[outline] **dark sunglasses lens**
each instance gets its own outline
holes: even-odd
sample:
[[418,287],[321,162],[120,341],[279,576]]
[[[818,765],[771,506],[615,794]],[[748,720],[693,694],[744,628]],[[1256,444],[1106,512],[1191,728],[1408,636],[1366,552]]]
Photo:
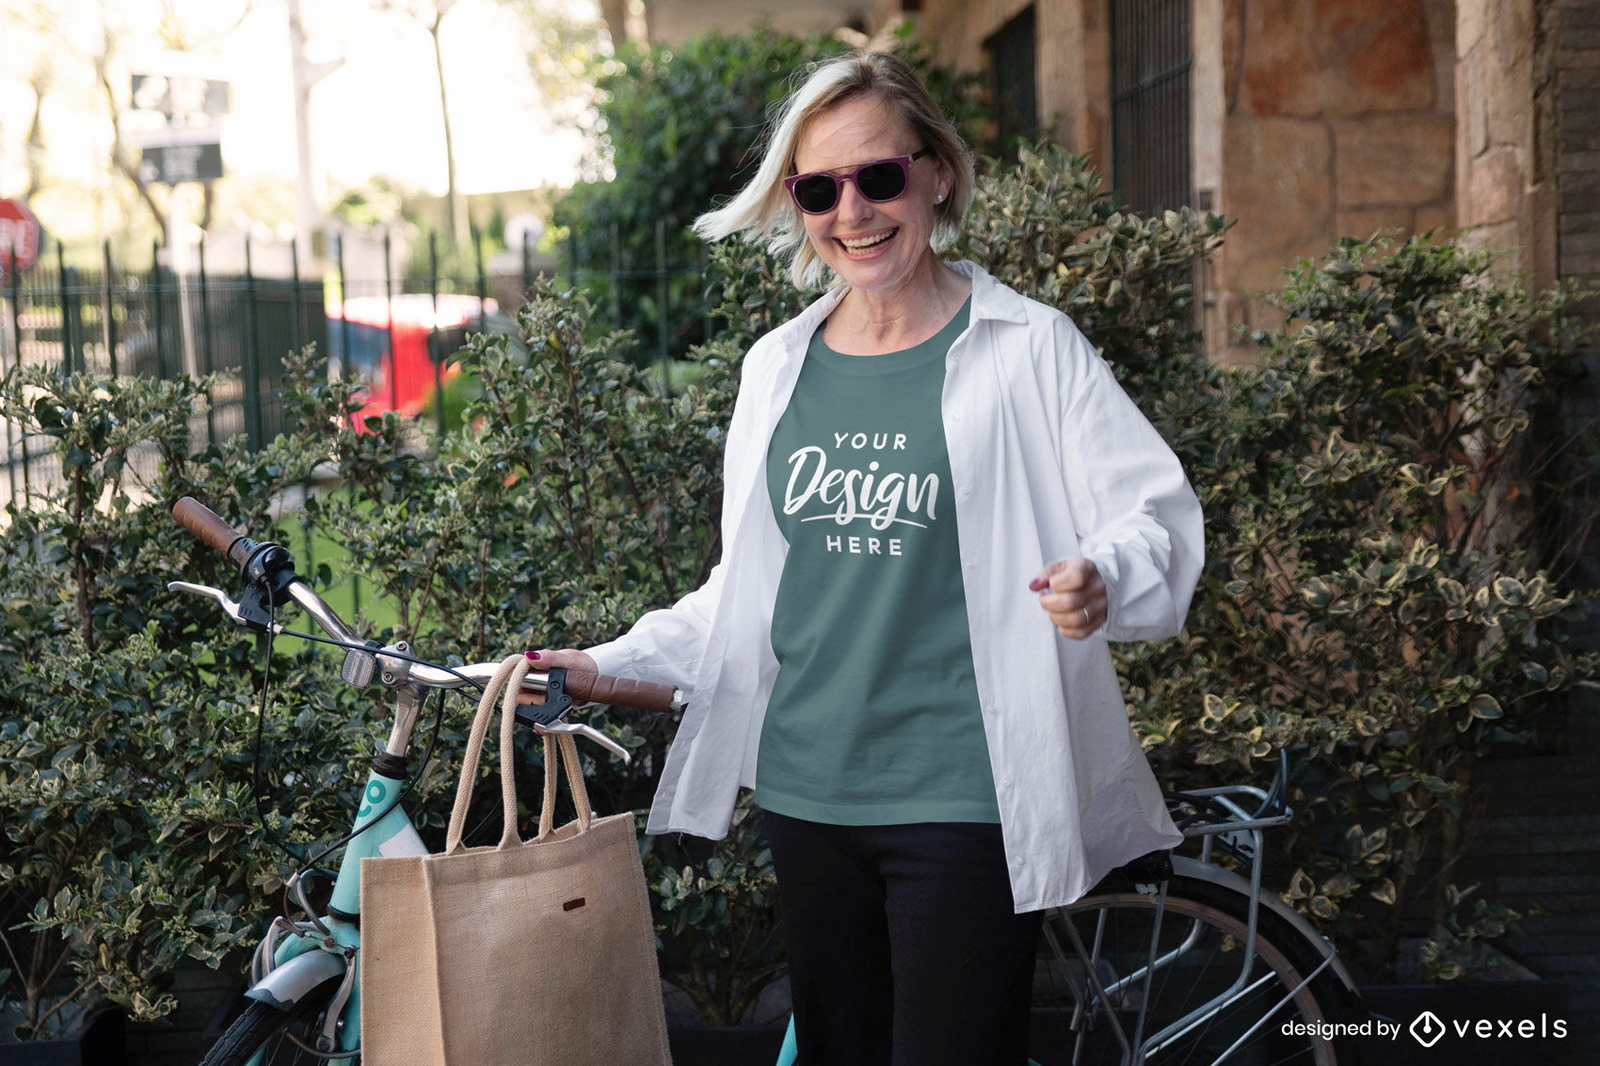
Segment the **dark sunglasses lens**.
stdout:
[[906,188],[906,172],[897,162],[878,162],[862,168],[856,173],[855,179],[857,187],[864,197],[872,201],[879,202],[891,200],[901,195]]
[[820,213],[830,210],[837,201],[837,184],[832,177],[824,175],[815,175],[800,180],[793,185],[793,194],[796,201],[803,210],[812,213]]

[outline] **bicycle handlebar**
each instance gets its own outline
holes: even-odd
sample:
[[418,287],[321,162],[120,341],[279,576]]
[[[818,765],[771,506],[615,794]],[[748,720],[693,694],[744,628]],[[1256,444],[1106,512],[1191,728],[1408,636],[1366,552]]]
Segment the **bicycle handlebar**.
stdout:
[[243,560],[232,559],[230,550],[237,542],[248,538],[204,505],[190,497],[183,497],[174,505],[171,512],[175,520],[198,539],[238,564]]
[[566,683],[567,690],[578,702],[592,702],[624,706],[639,710],[664,712],[682,709],[683,702],[678,691],[671,686],[652,682],[619,678],[583,670],[568,669]]
[[[572,669],[567,672],[565,690],[577,702],[595,702],[643,710],[663,712],[681,710],[686,705],[681,693],[670,685],[606,676],[592,671]],[[184,496],[171,508],[174,519],[202,542],[220,552],[242,568],[262,546],[232,526],[199,501]],[[286,591],[330,636],[347,645],[360,644],[354,633],[304,581],[292,576]],[[483,681],[491,675],[498,663],[483,663],[451,671],[418,662],[403,669],[409,678],[429,688],[456,688],[472,680]],[[531,673],[524,684],[535,690],[544,689],[547,675]],[[355,650],[368,651],[382,658],[385,650],[363,647]],[[223,608],[239,608],[222,597]],[[285,552],[283,557],[292,573],[292,563]],[[192,586],[187,591],[207,591],[201,586]],[[235,621],[242,621],[232,610]],[[221,596],[215,589],[210,594]]]

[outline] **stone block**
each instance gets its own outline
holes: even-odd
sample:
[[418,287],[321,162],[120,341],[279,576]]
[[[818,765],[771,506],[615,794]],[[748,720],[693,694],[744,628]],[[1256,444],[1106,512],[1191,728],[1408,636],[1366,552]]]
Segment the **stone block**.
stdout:
[[1464,124],[1465,150],[1474,156],[1488,148],[1488,99],[1484,88],[1483,53],[1482,49],[1475,49],[1462,57],[1456,66],[1458,111]]
[[1463,56],[1483,42],[1488,30],[1492,5],[1492,0],[1458,0],[1456,7],[1456,39],[1458,56]]
[[1455,126],[1450,118],[1430,114],[1378,115],[1334,120],[1333,125],[1336,160],[1337,203],[1346,208],[1381,205],[1414,205],[1446,199],[1451,193],[1455,160]]
[[1573,209],[1587,209],[1597,201],[1585,198],[1600,196],[1600,172],[1591,171],[1564,172],[1561,177],[1561,189],[1564,200]]
[[1241,79],[1236,107],[1251,114],[1293,116],[1340,115],[1396,110],[1434,108],[1439,93],[1425,14],[1427,0],[1324,0],[1315,4],[1297,0],[1262,0],[1241,7],[1243,51],[1238,57]]
[[1600,168],[1600,150],[1582,151],[1572,150],[1566,150],[1560,157],[1559,171],[1564,175],[1591,174]]
[[1600,68],[1592,67],[1584,67],[1564,71],[1562,82],[1562,95],[1572,94],[1592,97],[1593,92],[1600,89]]
[[1458,229],[1456,210],[1453,202],[1419,206],[1415,213],[1414,232],[1418,233],[1435,232],[1436,239],[1449,239],[1455,235]]
[[1323,254],[1332,241],[1333,196],[1331,140],[1326,123],[1315,120],[1280,118],[1234,117],[1227,122],[1224,132],[1222,211],[1238,219],[1219,257],[1219,287],[1228,290],[1274,289],[1280,282],[1279,272],[1298,258]]
[[1462,190],[1458,206],[1458,215],[1463,225],[1478,226],[1515,220],[1522,200],[1526,183],[1524,163],[1520,152],[1514,148],[1502,147],[1491,151],[1470,162],[1467,168],[1466,187]]
[[1563,238],[1579,234],[1600,233],[1600,211],[1574,211],[1561,214],[1559,222],[1559,231]]
[[1498,59],[1502,70],[1527,69],[1532,62],[1534,14],[1530,0],[1500,0],[1495,6],[1495,13],[1493,38]]
[[1586,276],[1600,276],[1600,252],[1581,253],[1575,252],[1569,253],[1564,246],[1559,257],[1559,268],[1561,276],[1565,278],[1574,278]]
[[1570,256],[1575,259],[1592,259],[1600,255],[1600,230],[1590,232],[1564,235],[1561,242],[1561,254],[1563,258]]
[[1376,235],[1389,238],[1409,236],[1414,231],[1415,213],[1409,206],[1397,205],[1366,208],[1344,209],[1335,212],[1335,238],[1351,237],[1361,240],[1368,240]]

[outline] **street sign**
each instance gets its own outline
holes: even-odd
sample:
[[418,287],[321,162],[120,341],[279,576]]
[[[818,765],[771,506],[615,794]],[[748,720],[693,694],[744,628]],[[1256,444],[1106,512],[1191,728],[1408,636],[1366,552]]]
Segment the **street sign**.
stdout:
[[174,185],[185,182],[205,182],[220,179],[224,175],[220,142],[201,142],[180,144],[148,145],[143,148],[139,179],[146,184],[161,184]]
[[24,202],[18,200],[0,199],[0,273],[9,268],[11,259],[15,255],[18,269],[25,269],[36,260],[42,241],[42,229],[37,219]]
[[132,107],[136,110],[156,111],[166,115],[169,120],[199,115],[217,116],[229,114],[230,104],[230,84],[226,81],[189,76],[134,74],[132,78]]

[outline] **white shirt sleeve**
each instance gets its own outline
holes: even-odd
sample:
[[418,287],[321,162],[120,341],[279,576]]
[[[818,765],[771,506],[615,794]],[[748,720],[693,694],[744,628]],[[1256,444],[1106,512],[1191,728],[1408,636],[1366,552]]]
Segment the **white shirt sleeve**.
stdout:
[[621,638],[586,649],[602,674],[652,681],[691,691],[722,596],[726,578],[727,548],[731,540],[731,494],[726,489],[747,474],[747,464],[761,461],[763,450],[755,439],[756,412],[762,402],[761,388],[746,388],[751,377],[753,350],[744,362],[744,373],[730,420],[723,465],[724,502],[720,523],[723,557],[702,586],[680,598],[672,607],[646,612]]
[[1070,503],[1085,557],[1095,563],[1108,590],[1108,614],[1103,633],[1108,640],[1128,641],[1166,638],[1180,632],[1204,560],[1204,531],[1200,505],[1175,455],[1116,380],[1112,370],[1069,320],[1059,319],[1056,339],[1063,366],[1061,460]]

